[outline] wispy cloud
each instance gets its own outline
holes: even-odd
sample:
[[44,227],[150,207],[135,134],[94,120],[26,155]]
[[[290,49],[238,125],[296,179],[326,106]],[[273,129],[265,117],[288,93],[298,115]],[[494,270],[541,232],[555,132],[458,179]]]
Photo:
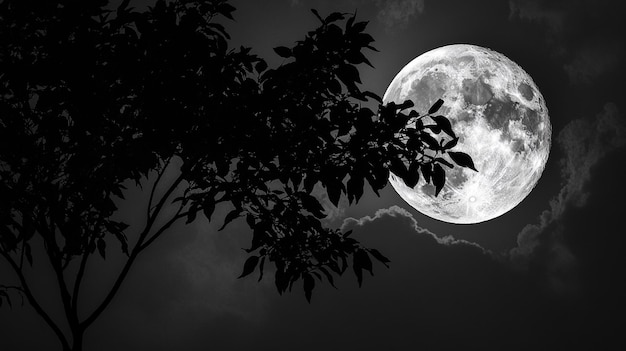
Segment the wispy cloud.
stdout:
[[330,226],[334,225],[345,218],[345,212],[349,205],[348,200],[346,196],[341,196],[336,207],[330,200],[328,194],[325,189],[320,183],[315,185],[311,194],[318,200],[324,209],[327,216],[323,219],[323,223]]
[[564,27],[564,21],[566,13],[563,9],[555,8],[547,8],[537,1],[529,0],[509,0],[510,16],[511,19],[518,17],[521,19],[545,23],[548,27],[552,35],[560,35]]
[[377,20],[383,24],[387,30],[392,30],[405,28],[413,17],[424,12],[424,0],[376,0],[376,4],[379,9],[377,16]]
[[457,244],[468,245],[479,249],[486,253],[487,251],[479,245],[475,243],[463,240],[456,239],[452,236],[445,236],[441,237],[427,229],[419,226],[417,221],[409,211],[396,205],[390,207],[385,209],[380,209],[376,211],[374,216],[365,216],[358,219],[352,218],[348,218],[344,219],[341,229],[344,230],[356,226],[362,226],[385,217],[406,217],[410,222],[412,227],[417,234],[430,236],[438,243],[444,245],[455,245]]
[[562,66],[573,83],[591,83],[597,77],[619,68],[622,63],[622,57],[624,57],[625,49],[623,43],[614,42],[610,43],[591,44],[579,49],[576,55],[567,63]]
[[510,20],[520,20],[545,26],[545,39],[554,58],[562,62],[562,67],[572,83],[592,83],[597,78],[618,69],[626,54],[626,46],[623,39],[623,26],[622,13],[619,2],[603,0],[546,1],[528,0],[509,0]]
[[364,226],[388,217],[403,217],[408,219],[415,233],[432,237],[440,245],[461,245],[478,248],[495,259],[505,259],[519,269],[526,270],[529,266],[533,266],[540,271],[551,292],[572,294],[576,294],[578,282],[576,272],[578,261],[575,252],[578,248],[573,248],[567,239],[572,229],[567,227],[566,218],[571,209],[585,207],[590,195],[588,185],[592,180],[592,170],[613,151],[626,145],[626,125],[615,104],[607,103],[599,114],[593,117],[574,120],[564,127],[556,139],[562,153],[561,166],[562,187],[558,193],[550,202],[549,207],[540,216],[537,224],[527,225],[518,235],[518,246],[503,256],[489,251],[474,243],[457,239],[451,236],[441,237],[425,228],[421,227],[411,213],[401,207],[395,206],[379,210],[372,216],[344,219],[342,227],[344,230],[358,226]]
[[525,265],[530,262],[542,265],[549,276],[550,284],[557,290],[571,290],[576,283],[572,278],[571,272],[576,266],[576,257],[566,243],[563,219],[568,209],[584,207],[590,195],[586,187],[590,181],[592,169],[612,151],[618,148],[626,146],[626,126],[620,113],[615,104],[607,103],[603,111],[593,118],[584,118],[571,121],[559,134],[557,140],[564,157],[560,160],[563,185],[559,193],[550,202],[549,208],[540,215],[538,224],[527,225],[518,235],[518,246],[511,251],[511,258],[518,264]]

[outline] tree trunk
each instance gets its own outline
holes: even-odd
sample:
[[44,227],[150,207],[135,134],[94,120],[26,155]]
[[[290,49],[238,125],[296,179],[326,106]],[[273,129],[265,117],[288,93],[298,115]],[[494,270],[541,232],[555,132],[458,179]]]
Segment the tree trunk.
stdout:
[[83,339],[84,331],[82,330],[72,330],[72,333],[73,339],[71,351],[82,351],[83,349]]

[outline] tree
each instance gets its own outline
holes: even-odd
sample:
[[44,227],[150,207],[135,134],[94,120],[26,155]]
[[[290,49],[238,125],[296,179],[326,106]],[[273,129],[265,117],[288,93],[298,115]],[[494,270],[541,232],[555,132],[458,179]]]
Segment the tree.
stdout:
[[[412,103],[382,105],[376,113],[359,103],[382,100],[374,93],[360,90],[359,64],[371,65],[363,51],[372,49],[373,38],[365,32],[367,22],[357,22],[354,15],[334,13],[324,18],[313,10],[321,25],[291,47],[274,48],[285,63],[272,69],[248,48],[229,49],[227,32],[221,22],[232,17],[233,7],[224,0],[159,0],[145,13],[130,9],[126,0],[114,11],[106,10],[107,0],[42,2],[19,0],[6,0],[0,3],[0,117],[0,254],[13,271],[19,284],[0,287],[0,302],[11,303],[12,295],[21,295],[55,332],[64,350],[81,350],[85,331],[107,309],[138,256],[178,221],[194,222],[199,212],[211,221],[216,204],[229,202],[234,209],[224,218],[222,229],[235,219],[244,216],[253,234],[241,277],[258,270],[261,279],[266,263],[274,263],[276,288],[280,294],[302,279],[305,296],[309,301],[316,281],[327,280],[330,284],[351,265],[360,285],[365,271],[372,273],[372,257],[386,265],[390,261],[375,249],[365,247],[347,233],[321,225],[325,210],[311,192],[316,184],[322,184],[335,206],[343,194],[352,203],[360,200],[366,181],[376,193],[387,184],[390,170],[411,186],[417,185],[420,173],[440,191],[446,179],[442,165],[454,167],[444,156],[458,141],[447,118],[435,115],[443,101],[438,101],[424,117],[411,109]],[[98,254],[104,258],[115,240],[128,258],[111,289],[95,310],[85,312],[80,308],[81,284],[91,255]],[[45,260],[54,271],[70,336],[38,302],[24,273],[26,266]],[[112,219],[117,209],[115,200],[124,198],[125,183],[130,180],[139,186],[151,184],[145,225],[135,242],[128,242],[125,232],[129,225]],[[164,174],[174,159],[183,165],[161,195],[156,188],[163,185]],[[455,152],[451,160],[461,166],[474,168],[469,156]],[[37,239],[44,243],[46,257],[32,257],[32,247]],[[173,215],[164,209],[174,207]]]

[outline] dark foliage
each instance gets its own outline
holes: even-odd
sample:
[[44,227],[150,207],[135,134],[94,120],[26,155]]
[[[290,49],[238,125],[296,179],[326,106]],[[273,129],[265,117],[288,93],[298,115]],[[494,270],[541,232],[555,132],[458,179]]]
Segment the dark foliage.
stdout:
[[[382,102],[375,93],[360,90],[359,64],[371,65],[363,52],[372,48],[373,38],[365,32],[366,22],[357,22],[353,15],[334,13],[325,18],[313,11],[321,25],[291,47],[277,47],[274,52],[285,60],[279,67],[271,68],[248,48],[228,48],[229,36],[220,21],[231,19],[234,8],[223,0],[197,0],[159,1],[146,12],[135,12],[125,0],[115,11],[106,10],[107,1],[46,1],[4,0],[0,5],[0,253],[22,283],[15,287],[0,286],[0,301],[9,300],[11,289],[25,297],[58,336],[65,349],[80,350],[85,329],[95,321],[112,300],[137,256],[178,220],[192,222],[200,212],[211,221],[217,203],[231,203],[233,210],[225,217],[222,228],[242,216],[254,231],[241,278],[258,270],[261,279],[266,262],[274,263],[276,287],[281,294],[302,278],[306,298],[310,300],[316,280],[331,283],[351,265],[360,285],[365,271],[373,274],[373,259],[386,265],[390,261],[375,249],[366,248],[348,234],[323,226],[324,209],[312,192],[315,185],[322,184],[334,206],[345,195],[351,204],[362,197],[366,181],[376,193],[387,184],[390,170],[412,187],[418,184],[420,172],[426,182],[433,181],[438,193],[446,182],[442,165],[454,166],[443,157],[458,141],[447,118],[434,115],[443,102],[438,100],[424,117],[419,115],[408,101],[400,105],[391,103],[374,112],[360,104],[371,99]],[[105,256],[114,240],[129,258],[113,287],[99,306],[84,317],[78,314],[80,285],[90,254]],[[43,240],[50,265],[56,273],[67,322],[72,332],[71,341],[36,301],[23,274],[23,267],[46,257],[31,257],[32,239]],[[149,184],[154,179],[144,227],[133,246],[126,239],[127,224],[113,220],[116,198],[124,199],[124,183]],[[156,188],[173,158],[183,162],[176,178],[159,197]],[[461,152],[448,153],[455,164],[474,169],[471,158]],[[164,220],[163,209],[174,206],[175,214]]]

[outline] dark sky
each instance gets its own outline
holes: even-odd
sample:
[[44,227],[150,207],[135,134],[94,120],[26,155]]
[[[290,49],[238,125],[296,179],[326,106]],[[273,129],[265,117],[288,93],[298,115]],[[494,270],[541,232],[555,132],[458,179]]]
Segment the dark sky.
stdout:
[[[547,101],[553,128],[553,148],[542,178],[528,197],[515,209],[493,220],[475,225],[453,225],[433,220],[412,209],[388,186],[378,197],[369,191],[357,206],[334,208],[328,224],[353,228],[360,239],[386,254],[392,261],[390,270],[377,264],[374,277],[367,276],[360,290],[353,275],[348,274],[338,282],[339,290],[324,286],[315,290],[311,304],[307,304],[299,285],[292,293],[279,297],[271,279],[234,279],[240,274],[251,232],[241,219],[219,233],[220,220],[209,223],[202,217],[191,225],[177,227],[141,257],[114,303],[86,335],[86,350],[370,350],[495,350],[626,349],[625,329],[621,326],[626,310],[626,265],[624,223],[626,188],[626,122],[624,117],[626,34],[626,19],[618,1],[559,1],[299,0],[241,1],[234,1],[236,22],[227,24],[235,45],[250,46],[273,66],[282,63],[271,48],[291,44],[317,25],[309,9],[316,8],[321,13],[358,11],[358,18],[368,21],[378,52],[368,55],[375,68],[360,67],[364,88],[382,95],[397,72],[413,58],[433,48],[457,42],[486,46],[506,55],[531,75]],[[56,350],[56,339],[29,306],[0,310],[0,350]],[[85,304],[101,298],[121,262],[117,256],[92,266]],[[139,190],[130,190],[129,203],[121,203],[120,216],[133,223],[140,223],[146,200]],[[33,274],[40,296],[48,302],[53,298],[45,273]],[[218,219],[229,210],[218,207]],[[6,276],[6,267],[0,266],[0,275]]]

